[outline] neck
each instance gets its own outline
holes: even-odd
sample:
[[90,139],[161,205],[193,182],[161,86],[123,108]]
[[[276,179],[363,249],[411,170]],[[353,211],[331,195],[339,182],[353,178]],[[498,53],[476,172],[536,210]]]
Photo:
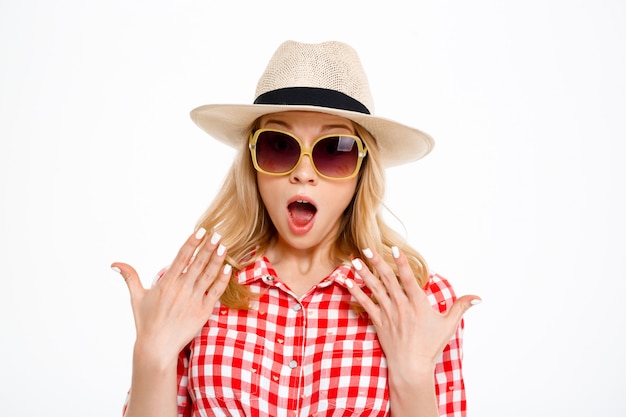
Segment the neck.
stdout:
[[286,242],[280,240],[266,251],[266,255],[271,262],[280,279],[292,289],[299,298],[311,288],[332,272],[336,266],[332,260],[331,255],[331,249],[330,245],[317,246],[309,248],[301,249],[286,245]]

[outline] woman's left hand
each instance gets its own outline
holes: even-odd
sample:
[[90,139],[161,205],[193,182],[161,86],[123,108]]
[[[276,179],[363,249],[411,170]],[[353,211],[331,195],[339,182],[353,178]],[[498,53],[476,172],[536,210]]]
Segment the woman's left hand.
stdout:
[[360,259],[354,259],[353,264],[376,300],[376,303],[360,288],[350,280],[346,283],[351,293],[368,314],[377,332],[378,337],[387,360],[390,371],[395,368],[407,376],[424,369],[433,369],[437,359],[457,329],[464,312],[480,301],[479,297],[471,295],[462,296],[456,300],[451,308],[443,314],[433,308],[424,291],[419,285],[404,254],[394,247],[393,254],[399,273],[397,278],[391,267],[376,253],[368,249],[362,251],[378,274],[379,278],[373,275],[369,268]]

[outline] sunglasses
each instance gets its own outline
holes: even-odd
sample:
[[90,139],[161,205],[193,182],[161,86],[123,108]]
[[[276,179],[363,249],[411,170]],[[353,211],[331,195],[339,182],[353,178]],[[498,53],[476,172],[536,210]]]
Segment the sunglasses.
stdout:
[[367,153],[367,149],[359,137],[352,135],[329,135],[318,138],[310,148],[304,148],[300,140],[296,136],[283,131],[271,129],[259,129],[250,135],[249,147],[255,169],[260,172],[272,175],[287,175],[294,171],[302,159],[304,155],[308,155],[317,174],[324,178],[335,179],[347,179],[356,176]]

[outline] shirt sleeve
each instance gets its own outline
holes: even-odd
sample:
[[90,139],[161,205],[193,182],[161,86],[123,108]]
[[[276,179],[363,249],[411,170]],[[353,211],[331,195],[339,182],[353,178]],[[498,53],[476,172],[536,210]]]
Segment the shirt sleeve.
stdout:
[[[462,372],[462,342],[464,323],[462,319],[454,335],[444,349],[435,366],[435,387],[439,408],[439,414],[443,417],[466,417],[466,399],[464,383]],[[428,285],[425,290],[432,306],[442,313],[448,310],[456,300],[456,296],[449,282],[441,276],[435,274],[430,277]]]
[[179,353],[177,372],[177,379],[178,383],[177,394],[178,417],[191,417],[192,413],[192,402],[189,394],[188,385],[188,375],[190,351],[189,345]]

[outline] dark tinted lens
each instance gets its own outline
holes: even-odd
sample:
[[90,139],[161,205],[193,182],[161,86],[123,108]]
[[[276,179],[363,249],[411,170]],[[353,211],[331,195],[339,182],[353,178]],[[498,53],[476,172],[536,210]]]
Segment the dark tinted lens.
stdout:
[[312,152],[314,163],[319,172],[327,176],[337,178],[347,177],[353,173],[356,167],[358,159],[358,147],[355,139],[351,137],[341,136],[335,136],[322,139],[316,143]]
[[256,144],[256,153],[257,163],[260,168],[268,172],[276,173],[280,173],[288,171],[295,166],[300,156],[300,145],[295,139],[283,133],[270,131],[264,131],[259,134]]

